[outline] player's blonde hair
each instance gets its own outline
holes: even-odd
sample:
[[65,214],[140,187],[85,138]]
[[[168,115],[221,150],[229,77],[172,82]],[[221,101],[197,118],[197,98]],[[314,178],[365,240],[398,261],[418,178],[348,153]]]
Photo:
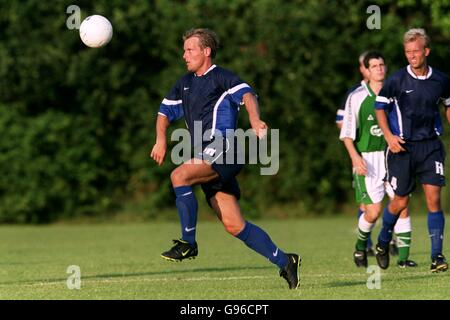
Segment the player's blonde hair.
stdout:
[[406,43],[414,41],[418,39],[423,39],[425,48],[429,48],[430,43],[430,39],[426,32],[423,28],[412,28],[405,33],[403,39],[403,43],[406,44]]
[[196,37],[199,39],[201,48],[203,49],[209,47],[211,50],[211,58],[214,58],[217,52],[217,50],[219,45],[219,41],[216,33],[213,31],[209,29],[205,28],[199,28],[195,29],[191,29],[185,32],[183,36],[183,41],[185,41],[190,38],[192,37]]

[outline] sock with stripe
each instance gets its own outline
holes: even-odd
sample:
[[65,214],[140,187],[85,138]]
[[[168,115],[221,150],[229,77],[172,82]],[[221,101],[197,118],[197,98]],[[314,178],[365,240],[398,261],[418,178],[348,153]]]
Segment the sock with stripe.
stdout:
[[[367,248],[371,248],[373,247],[373,243],[371,239],[371,231],[370,231],[367,236],[367,242],[366,246]],[[359,207],[358,212],[358,222],[360,218],[360,217],[366,212],[362,211]]]
[[288,259],[287,255],[273,243],[268,234],[263,230],[257,226],[247,221],[246,220],[244,229],[238,234],[235,236],[246,244],[250,248],[265,257],[271,262],[275,264],[280,268],[283,268],[287,265]]
[[197,218],[198,205],[196,200],[195,195],[191,186],[182,186],[174,188],[176,196],[176,207],[177,207],[181,225],[182,240],[189,242],[191,244],[195,243],[196,228]]
[[363,214],[359,217],[358,226],[358,236],[357,241],[355,246],[357,251],[363,251],[366,249],[368,240],[370,236],[372,230],[375,224],[374,223],[370,223],[365,220],[365,214]]
[[442,254],[443,237],[444,233],[445,222],[445,218],[442,210],[435,212],[429,212],[428,217],[428,226],[429,234],[431,242],[431,259],[435,259],[437,255]]
[[394,229],[395,234],[397,238],[397,245],[399,254],[398,257],[398,261],[405,261],[409,258],[411,239],[411,223],[410,216],[406,218],[399,218],[396,223]]

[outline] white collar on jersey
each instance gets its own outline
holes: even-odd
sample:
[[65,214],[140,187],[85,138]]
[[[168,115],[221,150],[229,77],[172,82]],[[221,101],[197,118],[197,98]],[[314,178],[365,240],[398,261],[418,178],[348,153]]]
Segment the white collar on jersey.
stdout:
[[[216,66],[214,63],[205,73],[200,76],[202,76],[206,75],[206,74],[215,68]],[[197,77],[201,77],[199,76],[197,76],[194,71],[194,75]]]
[[361,86],[365,89],[369,96],[373,96],[372,95],[368,87],[368,83],[366,81],[362,80],[361,82]]
[[417,76],[412,70],[410,65],[408,65],[407,68],[408,73],[414,78],[417,79],[421,80],[425,80],[431,77],[433,71],[431,67],[432,66],[428,66],[428,70],[429,68],[427,75],[421,76]]

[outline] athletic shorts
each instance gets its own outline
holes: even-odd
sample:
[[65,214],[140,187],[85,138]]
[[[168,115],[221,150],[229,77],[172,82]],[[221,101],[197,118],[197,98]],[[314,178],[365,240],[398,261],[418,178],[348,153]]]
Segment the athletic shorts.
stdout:
[[445,162],[445,149],[443,144],[437,137],[435,139],[411,142],[407,142],[402,146],[406,151],[397,153],[393,153],[387,150],[387,180],[397,196],[405,196],[411,193],[415,188],[416,177],[420,184],[427,184],[437,186],[445,186],[444,164]]
[[236,177],[243,167],[244,163],[241,150],[236,138],[230,137],[215,137],[213,141],[210,141],[203,144],[202,151],[195,154],[196,158],[201,159],[211,164],[213,170],[217,172],[219,176],[218,179],[202,184],[201,187],[205,195],[206,200],[209,206],[211,206],[210,198],[214,197],[217,192],[223,192],[234,195],[238,201],[240,198],[240,189]]
[[384,151],[376,151],[374,152],[363,152],[361,155],[366,163],[367,172],[366,176],[353,174],[354,182],[355,196],[357,203],[370,204],[378,203],[382,201],[384,196],[387,191],[385,182],[384,180],[386,175],[385,164],[385,158]]

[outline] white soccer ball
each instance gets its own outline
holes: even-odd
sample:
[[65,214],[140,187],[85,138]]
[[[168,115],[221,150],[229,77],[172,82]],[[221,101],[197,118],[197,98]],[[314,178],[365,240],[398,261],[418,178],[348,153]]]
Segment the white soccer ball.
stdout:
[[98,48],[106,45],[111,40],[113,33],[113,29],[111,24],[108,19],[100,15],[92,15],[84,19],[80,26],[79,32],[81,39],[86,46],[93,48]]

